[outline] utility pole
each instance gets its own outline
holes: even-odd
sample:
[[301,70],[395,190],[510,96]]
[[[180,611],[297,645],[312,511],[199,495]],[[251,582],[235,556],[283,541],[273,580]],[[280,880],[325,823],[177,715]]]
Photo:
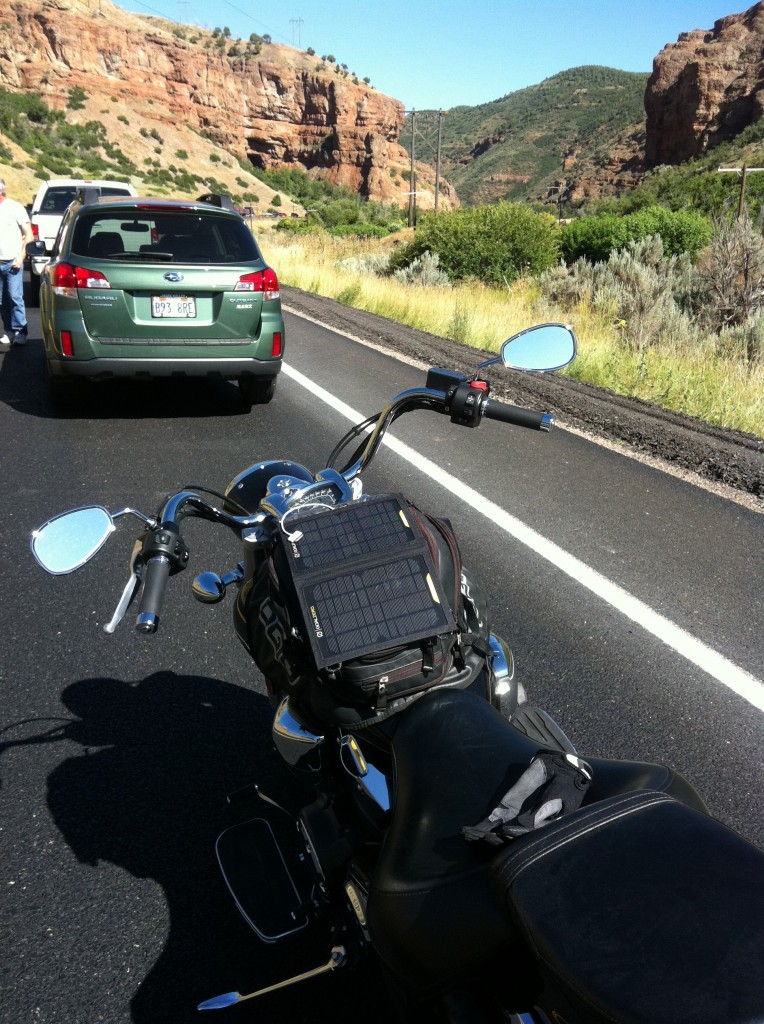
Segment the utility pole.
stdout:
[[411,144],[410,175],[409,209],[408,222],[408,226],[412,228],[416,228],[416,183],[415,160],[415,125],[416,111],[412,109],[411,114],[412,135]]
[[439,201],[440,174],[441,160],[441,147],[443,111],[439,108],[438,115],[437,140],[436,161],[435,195],[434,200],[434,210],[436,214],[438,213]]
[[[409,203],[409,226],[416,227],[416,199],[417,191],[416,156],[416,143],[417,135],[429,154],[434,154],[435,170],[434,197],[434,211],[437,215],[439,208],[440,181],[441,177],[442,121],[447,112],[431,109],[417,111],[413,109],[403,113],[411,118],[411,161]],[[423,194],[430,194],[429,189],[425,189]],[[436,123],[433,119],[433,115],[438,119]]]
[[740,167],[719,167],[716,173],[735,173],[741,175],[741,180],[740,193],[738,205],[737,219],[739,220],[743,218],[745,191],[748,173],[760,172],[764,171],[764,167],[753,167],[749,168],[745,163]]
[[290,23],[293,27],[292,26],[292,30],[293,46],[295,42],[295,25],[297,28],[297,47],[300,48],[300,27],[304,22],[302,18],[294,18],[290,19]]
[[177,6],[180,8],[182,21],[187,24],[188,18],[188,9],[190,5],[190,0],[177,0]]

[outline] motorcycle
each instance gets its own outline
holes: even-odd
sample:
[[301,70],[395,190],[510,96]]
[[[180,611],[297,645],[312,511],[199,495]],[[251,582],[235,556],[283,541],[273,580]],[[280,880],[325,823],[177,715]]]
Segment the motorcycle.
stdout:
[[[113,632],[140,593],[135,629],[148,636],[158,629],[167,582],[191,563],[180,525],[190,515],[227,527],[241,540],[243,557],[224,575],[202,571],[192,583],[195,598],[214,605],[235,587],[234,631],[262,671],[274,708],[273,745],[311,794],[299,808],[286,808],[254,784],[229,795],[229,803],[254,802],[261,814],[227,828],[217,840],[217,860],[236,905],[262,943],[288,943],[311,931],[330,949],[325,962],[251,993],[230,992],[199,1004],[202,1011],[223,1009],[369,958],[375,962],[403,1019],[531,1024],[679,1024],[764,1022],[764,925],[764,854],[710,816],[700,796],[672,769],[647,763],[581,757],[555,720],[526,701],[508,645],[491,632],[479,584],[462,564],[451,525],[426,515],[400,495],[364,495],[362,477],[396,418],[418,409],[447,415],[455,426],[477,427],[484,417],[547,432],[553,416],[497,402],[484,372],[495,362],[525,372],[551,372],[575,358],[576,336],[564,325],[546,324],[516,334],[470,375],[430,368],[424,386],[399,393],[383,411],[349,430],[317,473],[288,460],[260,461],[232,479],[224,493],[189,487],[167,497],[156,515],[90,506],[58,515],[33,532],[31,548],[39,564],[52,575],[73,572],[96,555],[124,515],[139,517],[143,526],[131,556],[130,577],[106,632]],[[333,468],[352,443],[357,445],[341,469]]]

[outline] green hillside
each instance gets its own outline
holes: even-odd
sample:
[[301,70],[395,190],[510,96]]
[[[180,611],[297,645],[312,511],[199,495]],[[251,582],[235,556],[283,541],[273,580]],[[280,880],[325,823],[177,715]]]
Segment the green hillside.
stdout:
[[[734,139],[720,143],[701,156],[674,167],[664,166],[646,174],[640,184],[617,203],[605,199],[595,205],[595,210],[604,211],[612,209],[622,212],[658,204],[673,210],[687,209],[696,210],[710,217],[737,212],[743,190],[746,209],[751,217],[761,221],[764,201],[764,119],[745,127]],[[741,169],[745,164],[750,170],[744,185],[741,173],[718,173],[721,166]]]
[[[564,157],[574,151],[589,161],[606,154],[609,146],[625,129],[644,121],[643,99],[648,73],[629,73],[595,65],[569,69],[526,89],[519,90],[492,102],[473,107],[458,107],[448,111],[442,122],[442,173],[454,186],[462,203],[469,205],[495,202],[501,199],[519,200],[540,197],[560,175]],[[417,144],[417,160],[434,164],[433,147]],[[402,143],[410,148],[411,135],[409,127],[403,131]],[[420,113],[417,123],[417,135],[428,116]]]

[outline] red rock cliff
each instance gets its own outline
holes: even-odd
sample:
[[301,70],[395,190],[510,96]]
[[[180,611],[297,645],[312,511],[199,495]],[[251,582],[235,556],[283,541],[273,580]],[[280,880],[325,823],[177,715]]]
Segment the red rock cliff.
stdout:
[[647,165],[676,164],[698,155],[717,144],[733,137],[750,124],[759,120],[764,112],[764,3],[758,3],[745,12],[720,19],[710,31],[697,30],[681,34],[676,43],[667,45],[655,59],[645,96],[647,127],[645,154]]
[[[223,147],[265,169],[295,167],[379,200],[406,203],[408,156],[398,141],[404,118],[403,104],[372,89],[336,67],[293,47],[266,43],[258,55],[229,56],[217,46],[209,31],[183,25],[184,39],[170,23],[129,14],[107,0],[10,0],[0,36],[0,85],[15,90],[39,93],[50,106],[64,108],[70,88],[78,86],[89,96],[108,102],[113,96],[131,112],[142,111],[157,120],[205,133]],[[441,200],[447,205],[454,192],[445,184]]]

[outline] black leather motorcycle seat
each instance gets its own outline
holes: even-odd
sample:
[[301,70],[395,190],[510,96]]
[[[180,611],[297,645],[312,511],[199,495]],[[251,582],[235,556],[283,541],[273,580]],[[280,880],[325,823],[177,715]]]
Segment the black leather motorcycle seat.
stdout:
[[[391,742],[396,787],[391,824],[371,880],[368,914],[370,931],[377,950],[390,968],[411,984],[424,988],[434,986],[488,957],[507,944],[516,945],[518,934],[496,892],[490,866],[497,849],[485,843],[467,843],[459,829],[482,820],[523,772],[539,747],[520,733],[481,697],[465,690],[444,690],[425,695],[398,718]],[[688,784],[672,770],[658,765],[590,759],[595,779],[587,799],[600,800],[615,794],[646,789],[668,792],[702,810],[703,804]]]
[[585,807],[506,848],[493,865],[505,893],[510,914],[539,959],[544,985],[538,1002],[552,1019],[576,1024],[760,1024],[764,1021],[764,854],[717,821],[661,793],[637,792]]

